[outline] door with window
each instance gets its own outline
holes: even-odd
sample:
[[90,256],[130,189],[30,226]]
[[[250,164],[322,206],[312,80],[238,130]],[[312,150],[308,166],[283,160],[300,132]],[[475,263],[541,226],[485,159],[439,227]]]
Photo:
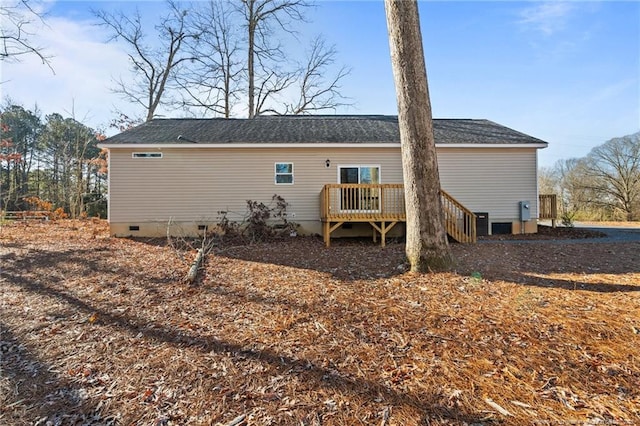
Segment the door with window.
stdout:
[[[349,186],[341,189],[341,211],[379,211],[379,188],[373,188],[351,187]],[[339,176],[339,184],[380,184],[380,166],[338,166]]]

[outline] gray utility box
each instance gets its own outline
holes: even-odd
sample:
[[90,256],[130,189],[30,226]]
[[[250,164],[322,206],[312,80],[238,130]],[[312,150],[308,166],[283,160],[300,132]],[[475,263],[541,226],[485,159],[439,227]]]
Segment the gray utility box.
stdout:
[[519,204],[519,215],[520,221],[527,221],[531,220],[531,205],[529,201],[520,201]]

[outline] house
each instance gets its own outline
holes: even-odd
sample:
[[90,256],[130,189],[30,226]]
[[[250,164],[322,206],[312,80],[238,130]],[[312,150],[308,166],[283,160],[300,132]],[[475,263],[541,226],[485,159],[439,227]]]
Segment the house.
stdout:
[[[106,139],[100,146],[109,149],[109,218],[111,235],[166,236],[168,223],[172,224],[171,233],[193,234],[219,220],[219,211],[228,211],[232,221],[246,211],[246,200],[269,202],[275,193],[288,201],[288,219],[299,224],[298,233],[324,235],[327,242],[329,236],[370,235],[373,226],[383,238],[387,232],[402,232],[404,210],[401,158],[397,117],[393,116],[268,116],[251,119],[156,119]],[[462,233],[472,229],[480,235],[494,233],[531,233],[537,231],[538,194],[537,189],[537,150],[548,146],[546,142],[487,120],[463,119],[434,119],[434,131],[441,183],[443,191],[448,224]]]

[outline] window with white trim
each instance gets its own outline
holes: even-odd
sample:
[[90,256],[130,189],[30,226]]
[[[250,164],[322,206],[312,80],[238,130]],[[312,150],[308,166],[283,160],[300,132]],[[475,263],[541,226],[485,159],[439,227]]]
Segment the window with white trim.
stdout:
[[132,158],[162,158],[162,152],[133,152],[132,154]]
[[339,165],[338,167],[339,179],[339,183],[346,184],[376,184],[380,183],[380,165],[347,165],[349,166]]
[[284,162],[280,163],[275,163],[275,185],[293,185],[294,181],[294,172],[293,163],[287,163]]
[[353,212],[358,211],[375,212],[380,210],[380,189],[378,185],[380,182],[380,165],[338,165],[338,179],[339,183],[344,185],[340,190],[340,210]]

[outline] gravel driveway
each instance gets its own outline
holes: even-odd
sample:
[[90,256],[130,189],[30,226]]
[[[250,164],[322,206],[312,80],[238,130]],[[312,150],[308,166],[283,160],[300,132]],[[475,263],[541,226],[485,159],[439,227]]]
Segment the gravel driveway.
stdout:
[[[520,239],[513,235],[512,238],[501,240],[499,242],[526,243],[562,243],[571,244],[594,243],[617,243],[640,242],[640,226],[629,226],[617,225],[599,224],[575,222],[574,225],[577,228],[606,234],[606,237],[559,239],[538,239],[524,238]],[[485,240],[479,239],[477,243],[490,243],[497,241],[490,239]],[[541,221],[538,225],[551,226],[550,222]]]
[[591,241],[596,242],[640,242],[640,227],[631,227],[609,226],[600,226],[596,227],[589,225],[577,223],[575,226],[581,228],[587,229],[607,234],[607,236],[603,238],[598,238],[583,240],[583,242]]

